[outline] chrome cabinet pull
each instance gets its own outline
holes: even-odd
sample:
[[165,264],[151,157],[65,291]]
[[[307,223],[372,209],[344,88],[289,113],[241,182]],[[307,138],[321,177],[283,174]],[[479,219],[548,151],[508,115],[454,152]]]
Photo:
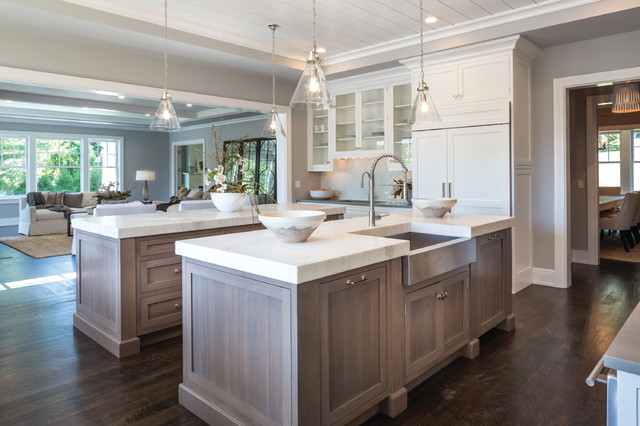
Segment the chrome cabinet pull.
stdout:
[[444,300],[448,295],[448,293],[447,292],[443,292],[439,294],[438,293],[437,298],[440,300]]
[[360,279],[355,281],[351,280],[350,279],[346,281],[346,285],[354,285],[361,282],[366,281],[368,278],[364,275],[362,275]]
[[446,186],[445,182],[442,182],[442,198],[445,198],[445,188]]
[[488,240],[494,240],[498,238],[498,234],[492,234],[488,236]]
[[174,273],[176,273],[176,274],[181,272],[180,269],[176,269],[178,268],[174,269]]
[[452,183],[450,182],[449,181],[448,186],[449,198],[453,197],[452,196]]
[[181,309],[181,305],[180,305],[176,303],[175,305],[174,303],[174,309],[177,310]]

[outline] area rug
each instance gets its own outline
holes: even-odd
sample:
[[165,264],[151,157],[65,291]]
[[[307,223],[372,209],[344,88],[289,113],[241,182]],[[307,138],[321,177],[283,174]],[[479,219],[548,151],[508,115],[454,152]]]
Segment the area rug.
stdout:
[[605,259],[629,262],[640,263],[640,246],[637,245],[627,253],[624,248],[620,238],[619,233],[614,236],[605,235],[604,239],[600,241],[600,258]]
[[13,236],[0,238],[0,242],[33,258],[42,258],[66,255],[71,255],[72,237],[62,234],[51,234],[53,235],[31,236]]

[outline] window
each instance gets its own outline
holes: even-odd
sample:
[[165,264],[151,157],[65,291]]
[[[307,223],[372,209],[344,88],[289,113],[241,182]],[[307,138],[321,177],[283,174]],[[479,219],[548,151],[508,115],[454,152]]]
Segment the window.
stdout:
[[39,134],[24,132],[0,132],[0,196],[23,195],[31,191],[65,191],[70,192],[97,191],[103,183],[122,182],[121,152],[123,141],[122,137],[112,137],[73,135]]
[[621,187],[620,145],[621,135],[619,131],[613,131],[611,132],[599,132],[598,145],[598,182],[600,187]]
[[36,138],[36,149],[37,179],[36,190],[58,192],[62,191],[73,192],[80,192],[81,184],[80,168],[81,146],[81,140],[50,139]]
[[89,139],[89,164],[90,172],[89,191],[98,191],[103,184],[108,184],[111,182],[118,182],[118,142],[111,139],[92,139]]
[[27,144],[26,138],[0,137],[0,195],[26,195],[27,177],[26,148]]
[[640,130],[637,129],[632,131],[632,143],[633,175],[633,190],[640,190]]

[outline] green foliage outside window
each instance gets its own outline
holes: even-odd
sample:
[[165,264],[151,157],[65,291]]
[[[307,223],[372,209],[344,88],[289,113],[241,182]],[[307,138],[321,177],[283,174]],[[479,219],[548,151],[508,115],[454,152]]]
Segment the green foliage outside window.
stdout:
[[24,195],[26,192],[26,139],[22,138],[0,138],[0,195]]

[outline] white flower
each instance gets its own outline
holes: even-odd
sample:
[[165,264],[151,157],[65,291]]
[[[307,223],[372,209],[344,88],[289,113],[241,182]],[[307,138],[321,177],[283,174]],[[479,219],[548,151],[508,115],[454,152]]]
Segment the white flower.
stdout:
[[224,192],[227,188],[227,184],[225,184],[223,183],[217,187],[216,192],[220,193],[224,193]]
[[226,176],[223,174],[217,174],[214,176],[214,180],[216,184],[223,184],[225,181],[226,183]]
[[246,172],[248,168],[247,164],[242,164],[242,173],[245,173]]
[[217,175],[218,174],[223,174],[224,172],[224,166],[222,165],[218,165],[216,168]]
[[210,180],[209,176],[205,176],[203,180],[204,180],[205,185],[210,186],[211,184],[211,178]]
[[243,163],[243,158],[239,155],[241,154],[236,154],[235,164],[238,165],[242,165]]

